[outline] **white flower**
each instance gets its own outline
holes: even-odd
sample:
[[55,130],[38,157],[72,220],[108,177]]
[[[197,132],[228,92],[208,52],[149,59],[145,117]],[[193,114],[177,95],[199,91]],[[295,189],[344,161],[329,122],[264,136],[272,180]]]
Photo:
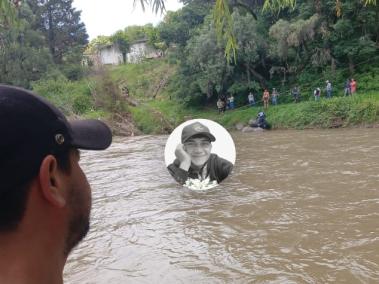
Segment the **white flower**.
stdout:
[[208,178],[202,181],[201,181],[198,179],[194,179],[188,178],[185,183],[184,186],[188,187],[189,189],[196,190],[206,190],[214,187],[218,185],[217,181],[210,181],[210,179]]

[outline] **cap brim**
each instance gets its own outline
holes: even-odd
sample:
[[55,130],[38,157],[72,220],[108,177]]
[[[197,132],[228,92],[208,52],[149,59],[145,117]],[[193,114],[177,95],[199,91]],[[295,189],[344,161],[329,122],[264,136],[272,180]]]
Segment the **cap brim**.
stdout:
[[112,134],[110,128],[103,122],[99,120],[91,119],[86,120],[78,120],[69,122],[72,130],[72,146],[77,148],[89,150],[103,150],[109,147],[112,141]]
[[216,139],[211,133],[207,132],[199,132],[189,137],[184,141],[183,142],[183,143],[187,141],[189,139],[195,136],[204,136],[208,137],[211,141],[212,142],[214,142]]

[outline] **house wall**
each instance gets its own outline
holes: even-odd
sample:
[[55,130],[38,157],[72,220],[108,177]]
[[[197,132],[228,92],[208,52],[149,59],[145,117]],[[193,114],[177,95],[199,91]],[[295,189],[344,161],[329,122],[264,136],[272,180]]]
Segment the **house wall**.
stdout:
[[[107,47],[103,47],[97,54],[87,55],[88,59],[96,66],[104,65],[109,64],[114,65],[123,64],[123,59],[122,54],[117,45],[112,45]],[[145,42],[138,42],[140,43],[135,43],[130,46],[130,52],[126,55],[126,59],[128,63],[137,63],[141,62],[145,58],[155,58],[163,56],[161,53],[153,48],[148,46]],[[84,64],[88,64],[86,61]]]
[[117,46],[112,45],[112,46],[107,47],[102,49],[100,52],[100,59],[102,64],[109,64],[116,65],[121,64],[123,63],[123,59],[122,54]]
[[159,52],[154,49],[150,47],[144,42],[139,42],[141,43],[135,43],[130,46],[130,51],[127,55],[127,62],[132,63],[137,63],[141,61],[145,58],[156,58],[161,56]]

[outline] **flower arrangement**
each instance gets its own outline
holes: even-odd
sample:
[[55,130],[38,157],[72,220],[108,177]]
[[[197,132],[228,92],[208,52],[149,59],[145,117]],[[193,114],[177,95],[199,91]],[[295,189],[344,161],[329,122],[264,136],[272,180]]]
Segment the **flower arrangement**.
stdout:
[[210,179],[208,178],[202,181],[201,181],[198,179],[194,179],[188,178],[185,183],[184,186],[188,188],[193,190],[197,190],[201,191],[202,190],[206,190],[214,187],[218,185],[217,181],[210,181]]

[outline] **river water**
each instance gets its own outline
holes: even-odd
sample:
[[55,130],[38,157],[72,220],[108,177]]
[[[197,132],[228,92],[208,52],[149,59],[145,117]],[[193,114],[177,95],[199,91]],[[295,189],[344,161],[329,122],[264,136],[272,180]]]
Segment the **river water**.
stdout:
[[163,153],[167,136],[144,136],[128,138],[116,138],[111,148],[102,152],[83,152],[81,163],[92,186],[93,197],[91,230],[86,238],[71,254],[66,265],[64,277],[66,283],[299,283],[379,283],[379,129],[343,129],[339,130],[278,131],[256,133],[233,133],[237,154],[236,164],[232,175],[218,187],[205,192],[197,192],[183,188],[174,181],[165,168]]

